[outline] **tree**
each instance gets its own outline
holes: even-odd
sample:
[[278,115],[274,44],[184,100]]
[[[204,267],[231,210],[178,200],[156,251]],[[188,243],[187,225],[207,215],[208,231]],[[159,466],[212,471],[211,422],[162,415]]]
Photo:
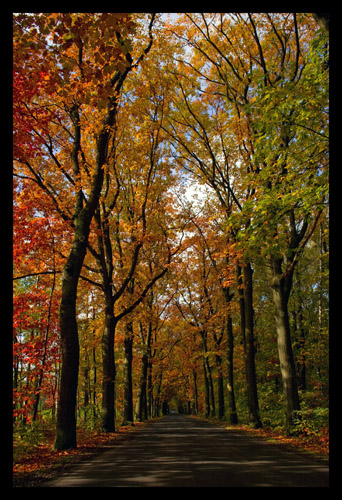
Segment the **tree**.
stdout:
[[[324,73],[324,54],[326,50],[326,39],[323,43],[320,35],[320,64],[315,56],[315,71],[312,70],[308,39],[313,36],[315,28],[311,16],[257,14],[215,15],[194,14],[185,16],[183,25],[173,31],[177,39],[189,46],[189,54],[177,57],[180,65],[177,77],[182,99],[178,107],[180,114],[170,126],[170,136],[186,150],[187,159],[180,158],[186,168],[192,171],[194,166],[218,194],[223,203],[228,199],[217,191],[226,189],[232,204],[228,212],[229,223],[237,241],[243,242],[245,262],[243,267],[246,340],[246,373],[254,373],[254,348],[252,296],[252,269],[250,263],[254,250],[260,248],[262,239],[257,240],[258,227],[271,238],[281,238],[274,230],[275,214],[290,213],[287,256],[288,268],[284,271],[274,252],[268,259],[276,318],[276,323],[287,407],[288,422],[292,421],[294,409],[299,409],[293,361],[291,353],[287,316],[285,311],[287,300],[283,280],[287,276],[287,288],[291,284],[293,269],[302,250],[315,228],[320,209],[313,216],[311,225],[302,212],[288,207],[274,210],[276,202],[284,195],[278,191],[284,179],[292,179],[300,156],[305,150],[305,165],[316,168],[325,163],[326,148],[323,144],[328,135],[323,130],[325,118],[315,105],[308,110],[308,76],[321,101],[326,102],[327,94]],[[310,174],[318,181],[316,185],[306,184],[308,206],[317,207],[324,199],[324,176],[314,174],[314,169]],[[257,402],[253,377],[249,386],[250,410],[259,426]],[[236,141],[236,148],[221,134],[223,116]],[[305,192],[299,187],[285,198],[293,202],[292,207],[298,202],[297,194]],[[238,170],[240,185],[232,176],[234,161],[240,163]],[[315,148],[310,138],[306,143],[309,131],[312,137],[321,138],[320,145]],[[315,125],[309,128],[304,122],[309,112]],[[256,206],[260,207],[262,216],[256,224],[255,216]],[[186,92],[182,80],[193,83]],[[265,210],[266,199],[272,204],[273,210]],[[217,123],[214,143],[211,129]],[[263,218],[271,216],[271,228]],[[193,143],[202,144],[195,153]],[[222,145],[220,157],[217,153],[218,145]],[[300,109],[297,99],[305,105]],[[246,235],[249,240],[249,250],[246,245]],[[186,128],[187,133],[177,131]],[[265,22],[269,29],[264,31]],[[188,139],[191,135],[191,149]],[[289,385],[286,380],[294,380]],[[205,109],[202,103],[208,103]],[[294,177],[301,183],[300,177]]]
[[[227,219],[235,209],[241,212],[244,199],[249,200],[251,193],[249,186],[244,190],[234,182],[239,160],[239,149],[228,134],[228,128],[223,126],[224,122],[229,126],[232,121],[230,111],[225,109],[225,104],[216,90],[212,90],[212,83],[224,84],[222,80],[227,79],[227,75],[223,75],[219,62],[215,63],[214,58],[221,60],[222,51],[213,41],[208,30],[207,20],[203,14],[193,16],[187,15],[190,23],[175,32],[177,38],[185,41],[192,49],[190,57],[177,58],[179,70],[170,70],[175,76],[175,88],[179,88],[178,96],[174,98],[174,113],[169,116],[168,131],[176,146],[180,147],[181,151],[178,156],[178,160],[185,169],[193,173],[212,188],[219,201]],[[244,329],[246,374],[248,387],[248,396],[251,420],[255,422],[256,428],[261,425],[259,413],[255,371],[255,365],[252,281],[252,268],[250,262],[245,259],[242,267],[244,286],[244,306],[240,311],[245,315],[240,324]],[[238,111],[238,94],[228,90],[227,98]],[[227,232],[227,242],[234,242],[240,229],[236,227]],[[239,69],[234,72],[234,78],[238,77],[240,87],[245,81],[238,73]],[[229,303],[232,297],[227,289],[224,294],[229,310]],[[187,91],[184,82],[191,80],[192,84]],[[209,73],[212,66],[213,72],[218,71],[218,75],[213,76]],[[244,223],[248,228],[249,222],[247,218]],[[228,60],[234,71],[234,65]],[[205,69],[209,66],[209,72]]]
[[[325,15],[291,13],[179,14],[176,19],[154,14],[14,14],[14,73],[13,77],[14,155],[14,300],[13,376],[15,429],[24,433],[57,413],[56,448],[76,447],[76,423],[114,432],[119,418],[126,425],[171,411],[204,414],[255,425],[285,426],[287,432],[317,433],[327,424],[328,364],[328,179],[329,39]],[[199,196],[190,199],[197,185]]]
[[[213,336],[214,336],[216,355],[215,353],[218,375],[218,396],[219,418],[224,418],[225,409],[223,385],[222,358],[220,351],[220,346],[224,338],[227,346],[226,354],[228,369],[227,380],[229,420],[233,423],[237,423],[237,419],[234,388],[233,349],[234,341],[232,323],[232,310],[234,294],[231,287],[236,283],[234,268],[238,261],[238,257],[235,253],[234,246],[229,244],[223,226],[225,218],[223,213],[221,222],[218,215],[221,209],[213,204],[209,209],[209,202],[201,209],[201,214],[196,216],[192,215],[191,219],[205,247],[213,269],[213,272],[220,286],[224,305],[224,317],[222,320],[222,328],[219,334],[214,331]],[[205,285],[204,290],[207,300],[212,300]]]
[[[133,340],[133,324],[130,318],[134,310],[141,302],[155,283],[165,275],[171,262],[171,257],[181,249],[179,243],[175,245],[167,233],[168,227],[163,213],[167,213],[167,198],[163,199],[164,193],[173,177],[165,177],[167,164],[160,161],[162,157],[157,150],[160,146],[157,124],[137,115],[136,122],[130,119],[132,109],[126,105],[127,116],[119,116],[117,134],[121,140],[115,142],[115,153],[112,163],[114,186],[108,180],[106,195],[101,204],[101,211],[96,215],[97,229],[93,236],[96,249],[91,241],[90,254],[96,257],[102,278],[102,284],[96,283],[89,277],[89,281],[101,288],[105,295],[106,310],[105,315],[105,330],[103,338],[103,428],[111,433],[114,429],[114,389],[115,377],[114,342],[115,330],[120,320],[126,320],[124,347],[124,356],[126,396],[124,398],[124,422],[133,422],[132,378]],[[136,144],[131,143],[135,131]],[[144,260],[148,256],[148,265]]]
[[[13,247],[14,281],[13,285],[14,295],[13,299],[14,355],[14,379],[15,401],[14,414],[15,418],[22,416],[28,421],[37,419],[39,404],[42,394],[46,398],[53,399],[54,387],[53,378],[54,362],[58,363],[59,344],[57,336],[58,314],[58,303],[60,299],[60,289],[58,285],[58,279],[61,260],[59,253],[63,247],[65,232],[64,224],[49,215],[49,200],[37,190],[28,188],[24,181],[14,178],[14,187],[17,193],[13,209]],[[54,402],[50,401],[54,410]],[[26,377],[26,384],[22,383]],[[27,375],[24,375],[27,367]]]
[[[23,79],[23,74],[19,68],[21,59],[25,58],[25,79],[37,69],[54,85],[46,89],[51,93],[41,99],[38,105],[32,101],[32,96],[19,104],[27,109],[28,121],[33,121],[30,132],[39,144],[37,153],[42,161],[39,166],[23,149],[18,147],[17,161],[27,169],[41,188],[51,197],[62,216],[70,221],[74,229],[74,238],[62,274],[62,289],[60,309],[60,333],[62,345],[62,370],[57,418],[55,449],[64,449],[76,446],[76,430],[75,409],[79,355],[79,350],[76,309],[77,286],[86,251],[91,222],[98,204],[104,179],[104,166],[107,161],[108,145],[113,133],[120,92],[128,73],[137,65],[151,47],[153,16],[150,25],[150,38],[146,47],[134,63],[131,54],[132,46],[128,36],[136,25],[129,15],[119,14],[46,14],[38,16],[15,16],[16,53],[17,71]],[[63,176],[74,189],[73,208],[62,209],[59,203],[60,186],[53,186],[46,179],[49,175],[47,168],[52,162],[59,175],[59,181]],[[65,109],[57,124],[52,123],[53,113],[48,124],[42,122],[36,112],[37,107]],[[93,143],[93,158],[85,157],[82,134],[94,134],[96,138]],[[91,129],[86,121],[89,107],[93,108],[97,105],[97,117]],[[59,142],[63,138],[65,145],[59,154]],[[96,77],[96,90],[94,96],[91,85]],[[58,95],[62,101],[51,100]],[[45,167],[44,174],[39,171]]]
[[[250,111],[255,140],[254,160],[257,173],[255,186],[262,194],[253,205],[254,220],[248,232],[254,247],[258,232],[262,233],[265,246],[262,252],[267,261],[274,306],[280,365],[282,375],[288,430],[292,425],[295,413],[300,409],[288,313],[287,308],[292,286],[294,269],[307,243],[313,234],[320,218],[326,200],[327,180],[327,124],[325,111],[327,106],[326,69],[323,62],[326,49],[325,42],[318,42],[318,53],[313,57],[313,47],[304,55],[304,49],[306,33],[298,28],[296,15],[294,15],[292,32],[295,36],[293,43],[296,48],[297,57],[293,65],[279,66],[277,75],[276,68],[274,79],[264,86],[258,104],[258,110],[264,109],[263,117],[253,115],[253,104]],[[260,43],[260,53],[268,49],[268,41],[263,39]],[[312,126],[308,130],[306,122],[309,112]],[[272,25],[280,44],[281,38],[276,27]],[[316,90],[319,104],[310,92]],[[309,111],[307,106],[308,98],[312,104]],[[315,69],[312,68],[312,56],[315,60]],[[317,64],[317,56],[321,58],[321,63]],[[283,40],[283,54],[285,55],[285,45]],[[303,172],[307,181],[303,184]],[[311,20],[306,20],[309,27]],[[269,218],[266,222],[265,215]]]

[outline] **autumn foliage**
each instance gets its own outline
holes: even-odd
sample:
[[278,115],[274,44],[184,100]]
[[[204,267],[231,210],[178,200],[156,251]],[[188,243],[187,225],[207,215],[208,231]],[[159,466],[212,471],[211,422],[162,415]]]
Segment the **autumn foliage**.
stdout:
[[[327,440],[328,412],[328,199],[328,108],[329,41],[326,30],[319,27],[313,14],[207,14],[44,13],[13,15],[13,108],[14,199],[13,210],[13,414],[15,429],[23,434],[33,425],[57,425],[56,449],[76,447],[76,423],[86,429],[113,432],[118,425],[142,421],[174,410],[291,434]],[[70,414],[77,415],[72,429],[65,429],[66,416],[57,401],[67,401]],[[75,367],[72,377],[66,367]]]

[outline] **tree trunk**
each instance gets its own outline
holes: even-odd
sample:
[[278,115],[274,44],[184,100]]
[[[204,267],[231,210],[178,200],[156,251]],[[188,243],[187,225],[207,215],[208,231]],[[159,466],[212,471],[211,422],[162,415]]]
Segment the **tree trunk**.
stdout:
[[113,300],[110,290],[110,295],[106,293],[105,316],[105,323],[102,341],[102,361],[103,371],[102,394],[102,427],[105,432],[115,432],[115,368],[114,347],[114,343],[116,323],[113,310]]
[[305,343],[305,332],[303,324],[303,320],[302,316],[303,314],[302,307],[300,304],[299,315],[299,336],[298,340],[299,348],[299,353],[297,365],[297,382],[298,388],[304,391],[307,389],[306,378],[306,366]]
[[211,370],[208,358],[206,338],[206,332],[202,331],[200,333],[202,340],[202,347],[203,363],[205,380],[206,396],[206,401],[207,409],[206,413],[208,413],[207,417],[210,415],[215,416],[215,403],[214,390],[212,378],[211,374]]
[[126,425],[133,424],[133,399],[132,376],[133,348],[133,324],[129,321],[125,327],[124,350],[124,361],[123,365],[124,385],[124,399],[123,416],[123,420],[122,425]]
[[153,414],[154,400],[153,389],[152,370],[153,368],[151,356],[148,360],[148,364],[147,385],[147,410],[148,418],[152,418]]
[[85,254],[89,228],[80,226],[76,230],[74,241],[68,258],[63,270],[62,279],[62,288],[60,308],[60,332],[62,355],[62,364],[59,397],[57,411],[56,437],[54,447],[59,450],[77,447],[76,434],[76,399],[78,378],[79,360],[79,349],[78,330],[76,316],[76,308],[77,286]]
[[270,261],[270,282],[274,306],[275,320],[280,368],[282,379],[285,404],[286,426],[289,432],[295,416],[294,412],[300,410],[299,398],[298,394],[295,365],[291,341],[290,327],[287,304],[289,295],[289,291],[285,292],[285,280],[282,270],[282,259],[277,259],[271,256]]
[[223,419],[224,417],[225,412],[224,399],[224,391],[222,363],[222,356],[217,354],[216,354],[215,358],[216,358],[217,380],[218,405],[218,415],[219,419]]
[[245,360],[247,384],[248,404],[250,421],[254,423],[254,427],[258,428],[262,427],[259,411],[257,388],[256,378],[255,359],[254,332],[254,322],[253,299],[252,274],[253,272],[251,265],[248,263],[243,267],[244,297],[245,329]]
[[233,353],[234,349],[233,332],[232,324],[232,320],[230,312],[230,302],[234,296],[230,292],[229,287],[223,287],[223,293],[226,305],[226,309],[224,325],[224,336],[227,340],[227,352],[226,356],[227,362],[227,379],[228,401],[228,408],[229,420],[231,424],[236,424],[238,420],[237,418],[235,398],[234,385]]
[[209,390],[209,384],[206,367],[204,357],[203,358],[203,371],[204,377],[205,397],[205,417],[208,417],[210,414],[210,409]]
[[[103,183],[104,173],[103,167],[107,156],[107,148],[112,126],[115,120],[117,105],[116,99],[111,97],[103,127],[97,139],[97,147],[94,173],[92,179],[88,200],[84,206],[84,195],[81,188],[77,193],[73,218],[74,220],[75,234],[71,249],[62,273],[62,288],[60,308],[60,333],[62,352],[62,368],[56,430],[55,449],[61,450],[76,447],[76,417],[75,413],[79,362],[79,345],[76,312],[77,286],[87,247],[91,221],[97,208]],[[75,176],[79,175],[78,157],[81,143],[81,131],[78,107],[75,103],[71,111],[70,117],[74,124],[74,143],[71,156]],[[128,68],[120,77],[115,89],[119,91],[129,70]]]
[[234,384],[233,356],[233,338],[232,319],[229,313],[226,315],[225,326],[225,335],[227,339],[227,368],[228,372],[227,377],[228,401],[228,406],[229,420],[231,424],[237,424],[238,420],[237,416],[235,399]]
[[144,343],[143,332],[143,328],[140,323],[141,339],[144,346],[144,350],[141,362],[141,373],[140,380],[137,397],[135,412],[135,418],[139,421],[143,421],[148,419],[147,390],[148,374],[148,370],[149,362],[151,355],[152,323],[149,322],[147,332],[146,340]]
[[295,357],[297,378],[297,383],[298,389],[302,390],[306,390],[306,367],[305,344],[305,331],[303,319],[303,301],[301,289],[301,281],[299,276],[297,276],[296,284],[297,288],[297,297],[298,303],[297,310],[293,310],[293,330],[296,334],[295,342],[297,345],[298,353]]
[[160,396],[161,392],[163,377],[163,373],[160,373],[160,374],[157,379],[156,383],[156,387],[157,387],[155,395],[153,395],[153,388],[151,383],[151,399],[152,417],[159,417],[160,415],[160,404],[161,400]]
[[193,375],[194,391],[194,399],[193,414],[197,415],[198,411],[198,399],[197,380],[197,373],[194,369],[193,371]]
[[97,416],[96,407],[96,385],[97,381],[96,354],[96,348],[94,347],[92,351],[93,357],[93,384],[92,399],[93,411],[93,415],[94,421]]
[[87,365],[84,370],[84,422],[88,421],[87,420],[88,412],[89,408],[88,408],[90,401],[90,380],[89,376],[90,372],[89,360],[87,355]]
[[211,371],[211,369],[208,358],[206,358],[206,367],[208,375],[209,384],[210,406],[210,414],[211,416],[215,416],[216,412],[215,403],[215,398],[213,381]]
[[[225,331],[223,329],[219,336],[214,331],[213,333],[215,349],[216,353],[215,354],[215,360],[217,375],[217,387],[218,409],[218,415],[219,419],[223,419],[225,414],[224,388],[223,374],[222,361],[222,356],[220,352],[220,346],[222,341],[224,337]],[[228,298],[229,296],[229,288],[228,290]]]
[[147,419],[147,383],[148,361],[148,357],[146,353],[144,353],[141,360],[141,372],[140,379],[137,396],[135,411],[135,419],[141,422]]

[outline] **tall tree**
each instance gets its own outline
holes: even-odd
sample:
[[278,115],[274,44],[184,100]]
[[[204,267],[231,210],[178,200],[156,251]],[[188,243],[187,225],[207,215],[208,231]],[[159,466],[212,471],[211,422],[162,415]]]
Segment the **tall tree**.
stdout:
[[[273,68],[273,75],[257,97],[258,111],[264,110],[264,115],[254,115],[253,106],[249,109],[254,136],[254,163],[258,172],[255,178],[255,187],[260,193],[253,204],[253,211],[256,217],[247,232],[252,240],[262,233],[264,248],[261,252],[266,258],[274,306],[280,365],[283,383],[287,426],[289,430],[300,407],[288,312],[288,303],[292,287],[294,270],[305,246],[314,232],[326,204],[328,139],[327,124],[327,69],[325,61],[327,55],[326,37],[321,35],[313,45],[304,51],[308,30],[313,34],[310,19],[306,20],[307,30],[300,29],[295,13],[288,27],[296,57],[292,64],[285,65],[280,62],[278,67]],[[270,63],[266,55],[272,42],[282,47],[283,55],[288,54],[285,41],[273,19],[269,18],[275,39],[259,38],[259,53],[263,54],[264,70],[270,75]],[[255,38],[257,31],[257,20],[251,17]],[[310,124],[308,128],[307,119],[310,114]],[[314,88],[316,93],[315,98],[311,93]]]
[[[104,431],[114,432],[118,416],[126,423],[159,415],[174,407],[180,412],[215,414],[236,424],[238,416],[256,426],[285,424],[287,431],[306,432],[312,424],[319,429],[327,414],[328,358],[328,127],[329,29],[325,15],[292,13],[180,14],[164,22],[166,16],[149,14],[82,14],[14,14],[14,89],[13,93],[14,139],[14,347],[13,370],[15,427],[47,416],[43,409],[58,410],[55,448],[76,447],[76,417],[91,426],[99,416]],[[186,202],[194,188],[191,183],[206,185],[198,197]]]
[[[307,168],[326,164],[326,149],[324,145],[327,135],[324,129],[326,104],[318,110],[318,102],[314,97],[312,109],[308,108],[308,76],[321,103],[326,103],[327,94],[325,73],[327,45],[324,33],[320,33],[313,50],[309,43],[316,29],[311,15],[281,14],[270,15],[256,14],[192,14],[185,17],[183,25],[172,29],[177,39],[188,47],[188,53],[179,56],[179,79],[193,83],[188,91],[179,84],[183,100],[180,117],[170,131],[179,142],[186,145],[188,136],[174,133],[186,123],[193,140],[202,141],[201,154],[187,148],[188,168],[197,163],[215,190],[224,185],[234,202],[234,209],[228,214],[232,230],[245,249],[244,284],[244,301],[250,305],[252,277],[250,249],[259,249],[262,243],[257,239],[255,205],[270,219],[270,226],[259,218],[258,222],[271,238],[281,238],[273,229],[274,215],[289,214],[288,250],[286,255],[287,267],[285,272],[274,251],[269,257],[269,264],[283,377],[288,408],[287,421],[293,420],[293,410],[299,409],[289,336],[285,309],[288,298],[284,289],[283,279],[287,279],[286,288],[290,290],[293,268],[304,246],[315,228],[325,190],[325,179],[316,169],[316,184],[305,183],[311,194],[308,198],[310,207],[316,207],[313,216],[304,216],[294,193],[303,195],[302,189],[294,190],[285,199],[293,204],[275,212],[265,210],[266,199],[279,200],[282,195],[278,192],[285,178],[292,181],[299,166],[300,151],[305,154]],[[214,154],[220,141],[219,127],[215,144],[211,143],[207,124],[214,122],[220,108],[221,114],[217,123],[222,126],[222,109],[226,114],[226,122],[236,140],[237,149],[231,148],[226,140],[220,157]],[[249,340],[247,354],[254,351],[252,308],[248,308],[245,320],[246,336]],[[238,173],[240,184],[220,166],[230,164],[239,162]],[[314,126],[305,125],[308,114],[312,117]],[[199,114],[202,100],[210,105]],[[314,147],[311,140],[314,136],[320,142]],[[306,148],[299,138],[307,140],[311,136]],[[249,251],[246,245],[246,234],[250,239]],[[257,404],[250,408],[257,415]],[[315,69],[311,68],[313,57],[315,61]],[[287,384],[285,380],[293,380],[293,384]],[[203,150],[208,158],[203,161]],[[233,178],[237,189],[232,189]],[[241,186],[245,193],[241,198]],[[190,114],[191,122],[185,117]],[[265,22],[269,29],[265,31]]]
[[[211,45],[196,21],[190,17],[194,27],[187,25],[187,32],[180,28],[175,35],[185,41],[194,49],[189,61],[185,57],[178,60],[178,69],[170,69],[175,78],[175,89],[179,89],[174,99],[173,113],[169,115],[168,131],[177,148],[181,150],[176,157],[181,166],[209,185],[216,195],[227,218],[236,210],[241,211],[244,199],[248,200],[251,195],[249,187],[244,190],[235,182],[238,174],[239,149],[229,135],[228,129],[223,124],[229,125],[230,113],[217,95],[209,89],[214,79],[201,68],[208,66],[208,60],[213,64],[212,57],[220,56],[218,49],[214,46],[214,56],[211,55]],[[255,368],[252,280],[252,267],[248,259],[244,259],[243,270],[244,292],[244,307],[241,311],[245,314],[240,326],[244,326],[243,336],[246,340],[245,344],[245,356],[249,406],[251,419],[258,428],[261,424],[259,413]],[[236,226],[227,232],[227,241],[233,243],[239,230]],[[229,311],[229,303],[232,297],[226,290],[224,294]],[[228,97],[235,105],[236,94],[232,97],[228,93]],[[208,42],[206,46],[200,43],[202,39]],[[203,80],[207,86],[207,90],[203,90]],[[188,80],[192,81],[192,85],[187,87]],[[244,224],[248,227],[249,222],[247,218]],[[232,346],[231,340],[227,345]],[[230,334],[229,327],[226,332]],[[224,78],[220,73],[219,78]]]
[[[55,449],[63,449],[76,447],[76,423],[75,410],[79,356],[79,346],[76,313],[77,286],[86,251],[91,222],[98,204],[104,179],[104,166],[107,161],[108,147],[113,131],[121,89],[128,74],[137,65],[151,47],[153,16],[150,25],[150,40],[134,63],[131,55],[132,43],[129,36],[136,24],[129,14],[42,14],[37,16],[21,15],[14,18],[16,42],[16,55],[17,71],[23,78],[23,73],[20,69],[20,61],[25,58],[25,79],[37,69],[51,84],[44,95],[38,99],[38,104],[31,99],[19,103],[27,110],[28,121],[33,121],[30,132],[39,144],[37,154],[42,160],[39,168],[26,151],[18,145],[17,159],[30,173],[43,190],[53,199],[57,210],[70,221],[74,229],[74,236],[62,275],[62,291],[60,309],[60,333],[62,345],[62,370],[57,418]],[[52,162],[59,175],[59,181],[62,174],[73,187],[74,198],[67,210],[61,208],[62,201],[60,187],[47,181],[50,172],[43,170]],[[64,107],[64,115],[57,125],[59,135],[53,135],[55,124],[51,127],[40,120],[36,113],[37,108],[54,109]],[[93,158],[84,154],[84,135],[95,134]],[[89,130],[87,121],[87,111],[97,105],[97,120],[93,121],[93,129]],[[61,134],[66,135],[64,148],[59,153]],[[95,77],[96,91],[91,88]],[[43,161],[46,155],[49,161]]]

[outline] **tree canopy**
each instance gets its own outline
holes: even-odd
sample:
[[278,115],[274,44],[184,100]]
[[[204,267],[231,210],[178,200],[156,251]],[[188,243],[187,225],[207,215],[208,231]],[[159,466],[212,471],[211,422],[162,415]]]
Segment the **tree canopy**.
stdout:
[[45,419],[56,424],[55,449],[77,447],[77,424],[113,432],[119,423],[141,421],[171,411],[217,417],[231,422],[285,429],[289,433],[318,433],[328,425],[329,195],[329,26],[324,15],[307,13],[225,13],[151,14],[119,13],[19,13],[13,15],[13,191],[13,292],[13,414],[16,427]]

